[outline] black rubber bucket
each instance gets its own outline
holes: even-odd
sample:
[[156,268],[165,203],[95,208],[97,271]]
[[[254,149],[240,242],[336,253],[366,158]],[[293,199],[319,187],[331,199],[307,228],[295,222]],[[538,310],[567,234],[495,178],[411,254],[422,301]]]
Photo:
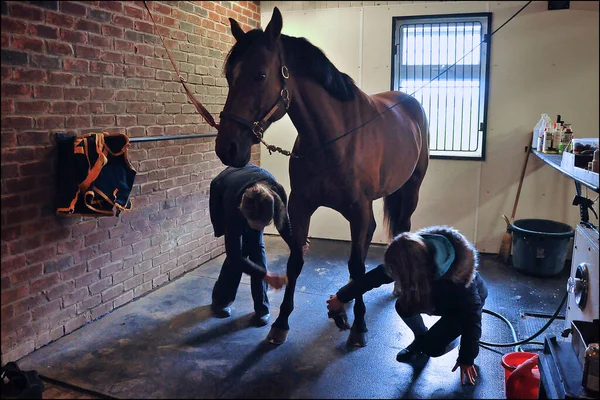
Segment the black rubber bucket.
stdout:
[[564,268],[570,241],[574,234],[572,227],[566,224],[550,220],[540,219],[523,219],[514,221],[509,227],[512,233],[513,256],[512,260],[514,268],[525,274],[543,277],[553,276],[561,272]]

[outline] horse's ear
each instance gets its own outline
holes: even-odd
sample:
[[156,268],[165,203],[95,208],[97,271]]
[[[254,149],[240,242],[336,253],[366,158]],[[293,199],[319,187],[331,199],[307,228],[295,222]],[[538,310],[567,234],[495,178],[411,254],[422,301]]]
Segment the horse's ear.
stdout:
[[241,39],[245,34],[244,32],[235,19],[231,18],[229,18],[229,19],[231,26],[231,30],[233,35],[236,40],[236,41],[240,41]]
[[282,17],[281,13],[277,7],[275,7],[273,13],[272,17],[269,23],[266,28],[265,32],[271,43],[274,43],[279,36],[281,32],[282,28]]

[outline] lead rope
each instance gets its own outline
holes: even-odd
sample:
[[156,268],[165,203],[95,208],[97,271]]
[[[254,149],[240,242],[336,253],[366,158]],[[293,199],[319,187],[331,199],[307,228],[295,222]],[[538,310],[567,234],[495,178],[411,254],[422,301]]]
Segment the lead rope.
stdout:
[[220,125],[216,123],[212,115],[194,96],[191,91],[188,87],[186,83],[186,79],[182,76],[167,47],[162,36],[159,31],[152,14],[148,6],[145,0],[143,2],[145,7],[148,12],[157,33],[160,38],[172,65],[190,100],[197,110],[208,124],[218,130]]

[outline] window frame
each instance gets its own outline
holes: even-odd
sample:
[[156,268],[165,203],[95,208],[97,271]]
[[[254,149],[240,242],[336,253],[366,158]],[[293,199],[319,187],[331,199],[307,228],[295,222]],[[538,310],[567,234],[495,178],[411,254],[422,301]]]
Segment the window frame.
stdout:
[[[481,123],[481,155],[473,156],[464,156],[445,154],[430,154],[430,159],[458,160],[477,161],[485,161],[486,157],[486,148],[488,125],[489,89],[491,58],[492,16],[492,12],[480,12],[476,13],[438,14],[425,15],[397,16],[392,17],[391,64],[391,71],[390,90],[397,90],[394,83],[401,78],[397,75],[400,65],[396,65],[395,57],[397,53],[401,51],[401,41],[396,42],[397,32],[404,23],[416,20],[427,20],[427,23],[445,22],[448,23],[455,19],[466,18],[481,18],[487,20],[487,29],[482,29],[482,36],[485,38],[480,47],[485,50],[485,70],[485,75],[480,82],[484,82],[483,99],[483,113]],[[433,150],[441,152],[456,152],[456,150]]]

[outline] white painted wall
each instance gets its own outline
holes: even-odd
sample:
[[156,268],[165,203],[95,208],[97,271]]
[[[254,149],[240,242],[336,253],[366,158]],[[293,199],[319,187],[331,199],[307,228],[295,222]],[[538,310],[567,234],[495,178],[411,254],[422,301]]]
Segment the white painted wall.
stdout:
[[[531,4],[492,38],[489,95],[486,161],[431,160],[420,194],[420,201],[412,220],[414,230],[430,225],[447,224],[461,230],[483,252],[496,253],[506,227],[500,215],[510,215],[530,133],[543,111],[555,118],[557,113],[571,123],[578,137],[598,137],[599,78],[599,2],[572,1],[570,10],[548,11],[546,1]],[[527,2],[523,1],[481,2],[388,2],[384,5],[365,6],[365,2],[288,2],[262,1],[260,7],[263,27],[270,21],[273,6],[279,6],[283,16],[283,33],[294,36],[303,36],[322,49],[339,69],[349,74],[366,93],[374,93],[390,89],[390,76],[392,16],[401,16],[483,12],[492,12],[492,30],[496,29]],[[575,192],[573,182],[532,156],[524,183],[516,218],[547,218],[576,225],[579,219],[578,208],[570,205]],[[349,225],[337,212],[321,208],[313,215],[309,236],[314,237],[349,240]],[[289,191],[288,158],[261,149],[261,162]],[[268,129],[265,137],[267,142],[291,149],[296,132],[288,117]],[[382,203],[380,199],[375,205],[378,227],[373,243],[388,243],[382,229]]]

